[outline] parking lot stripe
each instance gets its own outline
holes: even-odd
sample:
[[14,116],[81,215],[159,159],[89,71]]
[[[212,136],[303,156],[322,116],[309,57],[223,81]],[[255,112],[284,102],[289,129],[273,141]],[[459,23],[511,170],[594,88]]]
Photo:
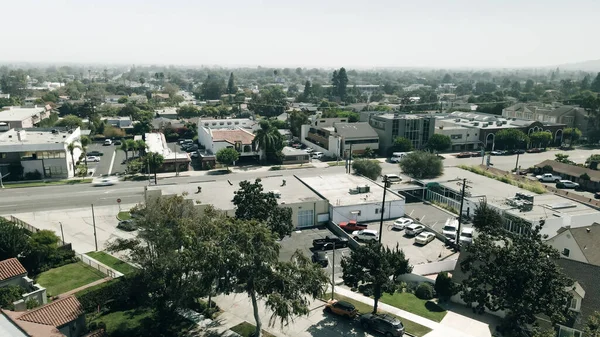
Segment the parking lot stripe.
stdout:
[[112,172],[113,167],[116,155],[115,157],[115,154],[116,150],[112,152],[112,154],[110,166],[108,171],[108,175],[110,175]]

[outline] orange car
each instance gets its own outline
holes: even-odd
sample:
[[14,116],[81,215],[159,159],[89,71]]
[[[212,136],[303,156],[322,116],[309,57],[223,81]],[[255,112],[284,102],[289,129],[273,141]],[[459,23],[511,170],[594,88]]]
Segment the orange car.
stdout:
[[329,313],[331,313],[348,318],[354,318],[358,315],[358,311],[353,304],[348,302],[335,300],[329,300],[326,305],[324,310]]

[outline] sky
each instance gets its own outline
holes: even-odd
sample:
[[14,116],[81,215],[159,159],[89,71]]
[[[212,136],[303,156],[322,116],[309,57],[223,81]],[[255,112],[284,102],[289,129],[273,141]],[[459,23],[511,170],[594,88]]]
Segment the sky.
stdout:
[[0,62],[91,63],[191,65],[306,67],[332,67],[363,68],[388,67],[478,68],[537,67],[600,59],[600,45],[597,41],[597,15],[600,11],[600,0],[590,0],[300,0],[75,0],[3,0],[0,6],[3,30],[0,52]]

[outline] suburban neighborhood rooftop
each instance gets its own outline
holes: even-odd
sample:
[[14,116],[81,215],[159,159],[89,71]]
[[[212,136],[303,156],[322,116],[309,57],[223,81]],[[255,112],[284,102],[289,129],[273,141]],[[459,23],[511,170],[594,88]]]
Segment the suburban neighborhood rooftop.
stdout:
[[11,129],[3,133],[0,133],[0,145],[7,144],[44,144],[63,143],[67,141],[72,132],[67,131],[65,128],[55,128],[51,129],[35,128],[26,128],[24,129]]

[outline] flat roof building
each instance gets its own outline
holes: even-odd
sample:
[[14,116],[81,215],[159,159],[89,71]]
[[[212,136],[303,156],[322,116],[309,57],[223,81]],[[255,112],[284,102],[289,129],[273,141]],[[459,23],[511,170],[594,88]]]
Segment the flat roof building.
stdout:
[[186,171],[189,169],[189,165],[191,161],[190,156],[185,152],[178,152],[176,146],[169,148],[168,144],[165,138],[164,134],[156,132],[157,133],[145,133],[144,138],[147,148],[147,152],[152,152],[160,154],[164,159],[163,163],[158,170],[161,172],[177,172]]
[[403,137],[410,140],[415,149],[419,149],[423,148],[429,139],[434,133],[435,121],[435,115],[423,114],[387,113],[381,112],[366,111],[361,113],[361,122],[368,122],[378,135],[380,142],[380,153],[389,157],[394,151],[394,140],[399,137]]
[[8,128],[32,128],[36,124],[50,115],[49,109],[51,108],[42,106],[40,107],[36,106],[29,108],[11,106],[0,109],[0,123],[4,123],[8,124]]

